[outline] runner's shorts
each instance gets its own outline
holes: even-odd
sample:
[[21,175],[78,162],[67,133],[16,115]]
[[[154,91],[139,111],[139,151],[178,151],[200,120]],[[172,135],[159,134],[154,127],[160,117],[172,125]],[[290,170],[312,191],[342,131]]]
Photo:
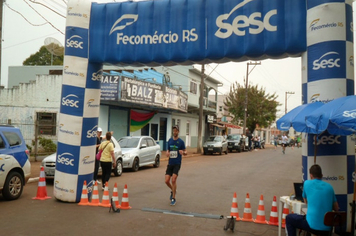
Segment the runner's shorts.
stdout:
[[175,164],[177,165],[167,165],[166,174],[167,175],[173,176],[171,175],[176,174],[178,177],[178,172],[179,172],[181,165],[179,164]]

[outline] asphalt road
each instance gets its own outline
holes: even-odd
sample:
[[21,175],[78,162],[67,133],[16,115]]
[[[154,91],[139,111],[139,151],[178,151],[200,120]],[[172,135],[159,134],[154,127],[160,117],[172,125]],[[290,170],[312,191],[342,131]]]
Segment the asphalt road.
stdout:
[[[286,155],[282,154],[280,146],[276,152],[271,146],[263,150],[241,153],[232,153],[220,155],[196,156],[184,159],[178,180],[177,205],[170,206],[169,198],[170,190],[165,186],[164,175],[167,161],[162,161],[160,168],[145,167],[136,172],[125,171],[121,177],[111,177],[109,185],[111,195],[115,181],[118,185],[120,203],[125,183],[128,187],[130,210],[121,210],[121,213],[109,213],[109,209],[101,207],[82,206],[72,203],[63,203],[52,198],[47,200],[33,200],[37,192],[37,182],[27,184],[20,199],[8,202],[3,200],[0,195],[0,235],[95,235],[102,234],[106,236],[111,235],[228,235],[232,234],[242,236],[276,236],[278,227],[247,222],[237,222],[235,226],[235,232],[223,231],[226,219],[213,219],[202,217],[194,217],[170,214],[166,214],[141,210],[145,208],[190,213],[197,213],[210,216],[229,215],[234,192],[236,191],[240,218],[243,214],[246,193],[249,193],[253,218],[256,216],[260,195],[264,196],[266,220],[269,220],[273,196],[283,196],[293,194],[293,182],[300,182],[302,174],[301,169],[301,149],[296,149],[287,148]],[[47,187],[48,196],[53,196],[53,183],[48,182]]]

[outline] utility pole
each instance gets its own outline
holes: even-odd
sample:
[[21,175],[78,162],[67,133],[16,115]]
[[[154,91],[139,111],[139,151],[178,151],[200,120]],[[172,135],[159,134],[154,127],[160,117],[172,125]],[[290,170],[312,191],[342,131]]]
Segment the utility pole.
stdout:
[[0,0],[0,86],[2,81],[1,78],[1,72],[2,62],[1,64],[2,58],[2,33],[3,17],[3,6],[4,0]]
[[285,93],[285,115],[287,112],[287,101],[288,97],[287,99],[287,94],[295,94],[295,92],[291,92],[287,91]]
[[200,91],[199,104],[199,113],[198,132],[198,138],[197,149],[197,153],[202,153],[202,134],[203,116],[203,104],[204,86],[204,77],[205,69],[204,64],[202,64],[201,75]]
[[261,65],[261,62],[248,62],[247,65],[246,77],[245,88],[245,96],[244,113],[244,117],[243,130],[243,134],[246,135],[246,129],[247,115],[247,111],[248,95],[248,76],[252,71],[255,67],[249,72],[249,65],[255,65],[253,66],[260,65]]

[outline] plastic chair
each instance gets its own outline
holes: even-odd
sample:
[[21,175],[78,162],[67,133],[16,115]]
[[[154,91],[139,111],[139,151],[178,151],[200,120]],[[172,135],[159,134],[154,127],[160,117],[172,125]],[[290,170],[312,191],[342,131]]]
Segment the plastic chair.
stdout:
[[343,230],[346,223],[346,212],[342,211],[338,211],[336,212],[327,212],[324,217],[324,224],[328,226],[332,226],[332,230],[329,232],[329,236],[331,236],[333,232],[333,229],[337,226],[339,227],[341,235],[344,235],[344,230]]

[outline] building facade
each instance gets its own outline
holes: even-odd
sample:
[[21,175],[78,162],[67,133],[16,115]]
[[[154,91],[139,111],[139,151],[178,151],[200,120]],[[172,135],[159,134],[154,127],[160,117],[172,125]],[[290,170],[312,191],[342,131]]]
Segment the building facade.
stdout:
[[[129,135],[148,135],[154,138],[160,145],[162,150],[166,150],[166,142],[172,134],[171,125],[180,125],[180,137],[185,141],[187,146],[197,147],[199,114],[199,100],[201,75],[200,71],[191,66],[174,66],[172,67],[140,68],[132,68],[104,67],[104,72],[102,78],[102,89],[100,107],[99,126],[105,131],[113,131],[116,138]],[[11,67],[9,71],[9,81],[17,81],[19,85],[9,84],[8,88],[0,87],[0,123],[10,123],[19,127],[23,133],[26,143],[32,145],[37,136],[41,136],[56,141],[58,133],[66,131],[58,122],[58,118],[61,96],[61,90],[63,67],[59,66],[43,66],[27,67]],[[217,90],[221,83],[208,75],[205,79],[204,91],[203,142],[210,133],[207,116],[215,115],[217,101],[208,97],[209,91],[217,94]],[[139,114],[155,113],[142,128],[132,131],[132,112]],[[149,95],[148,88],[155,88],[155,100],[146,100]],[[134,93],[134,89],[141,89],[141,98],[139,90]],[[141,84],[134,88],[133,84]],[[156,98],[161,94],[161,99]]]

